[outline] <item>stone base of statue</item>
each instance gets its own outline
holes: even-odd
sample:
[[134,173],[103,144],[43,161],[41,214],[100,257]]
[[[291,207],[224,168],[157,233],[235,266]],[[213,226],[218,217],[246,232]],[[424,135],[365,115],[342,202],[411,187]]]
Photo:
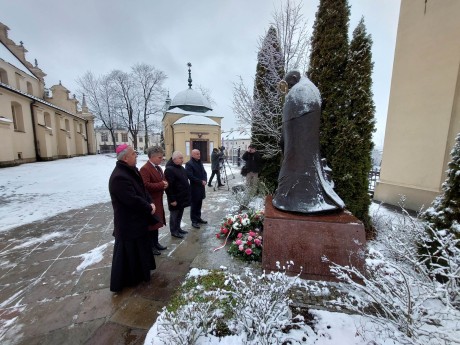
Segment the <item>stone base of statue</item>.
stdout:
[[272,204],[272,196],[267,196],[265,206],[265,216],[263,234],[263,244],[262,267],[267,271],[279,271],[283,266],[287,267],[286,263],[291,261],[295,264],[289,268],[289,273],[300,273],[301,278],[314,280],[337,281],[329,269],[329,263],[323,261],[322,256],[326,257],[331,261],[343,266],[351,264],[362,271],[364,260],[362,253],[366,243],[364,226],[357,218],[350,214],[342,211],[336,213],[313,215],[286,212],[276,209]]

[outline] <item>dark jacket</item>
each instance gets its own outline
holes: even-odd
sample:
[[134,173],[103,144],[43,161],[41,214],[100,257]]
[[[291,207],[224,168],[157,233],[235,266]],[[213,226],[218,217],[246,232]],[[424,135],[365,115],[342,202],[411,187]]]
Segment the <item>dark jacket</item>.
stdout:
[[114,231],[113,235],[117,238],[123,240],[133,240],[146,234],[148,230],[148,226],[156,224],[158,221],[155,217],[151,215],[152,208],[150,204],[151,200],[145,188],[141,177],[136,167],[132,167],[121,161],[117,161],[116,166],[113,171],[109,180],[109,188],[114,214]]
[[262,160],[260,155],[257,151],[253,153],[247,151],[243,154],[242,159],[246,162],[245,165],[246,167],[248,172],[259,173],[261,169]]
[[161,221],[155,225],[149,227],[149,230],[156,230],[167,224],[166,223],[165,214],[163,204],[164,184],[163,182],[164,178],[164,174],[160,173],[149,160],[140,168],[140,174],[144,183],[144,185],[152,200],[156,207],[155,214]]
[[214,170],[219,170],[220,166],[219,163],[222,158],[223,160],[223,153],[221,152],[217,152],[213,151],[211,155],[211,169]]
[[207,174],[201,161],[202,160],[196,160],[192,158],[185,164],[185,169],[187,173],[188,178],[190,181],[191,192],[191,196],[192,200],[203,199],[206,197],[205,192],[205,186],[202,181],[207,181]]
[[[176,210],[184,208],[190,206],[190,185],[188,179],[187,173],[182,165],[175,165],[171,158],[166,165],[166,168],[164,173],[169,185],[166,191],[168,203],[169,210]],[[175,201],[177,202],[177,206],[172,206],[171,203]]]

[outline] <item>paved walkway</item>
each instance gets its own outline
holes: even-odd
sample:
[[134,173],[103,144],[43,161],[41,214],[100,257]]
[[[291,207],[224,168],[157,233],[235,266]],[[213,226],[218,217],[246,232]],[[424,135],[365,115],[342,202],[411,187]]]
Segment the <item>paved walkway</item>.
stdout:
[[[190,227],[189,207],[184,214],[183,221],[190,232],[184,239],[172,238],[166,228],[160,229],[160,242],[169,248],[156,257],[157,269],[153,271],[151,281],[115,294],[109,291],[110,272],[113,247],[113,211],[110,203],[97,204],[83,209],[70,211],[36,223],[24,225],[0,234],[0,344],[142,344],[149,329],[155,321],[158,313],[168,302],[171,296],[182,282],[191,267],[208,268],[226,267],[236,269],[241,265],[240,261],[232,259],[224,250],[215,253],[211,250],[220,243],[214,236],[223,217],[230,212],[231,192],[226,187],[216,191],[207,187],[207,196],[203,208],[203,217],[210,222],[199,230]],[[235,180],[230,180],[230,187],[240,182],[235,173]]]
[[[168,302],[191,268],[218,269],[225,267],[229,272],[239,273],[244,265],[250,265],[254,271],[262,271],[258,263],[244,263],[228,255],[225,250],[213,251],[220,243],[215,237],[222,219],[237,203],[227,187],[215,191],[207,187],[207,197],[203,205],[203,217],[210,222],[199,230],[191,228],[188,207],[183,218],[184,228],[190,231],[183,240],[171,237],[167,228],[160,229],[160,242],[169,248],[156,257],[157,269],[153,271],[151,281],[115,294],[109,291],[110,272],[113,246],[112,228],[113,211],[110,203],[102,203],[60,214],[40,222],[24,225],[0,234],[0,344],[44,345],[51,344],[143,344],[146,334],[156,319],[158,313]],[[313,294],[304,290],[293,292],[294,304],[305,307],[327,305],[327,300],[337,297],[333,287],[328,287],[331,292],[326,298],[323,293]],[[230,179],[230,186],[242,183],[239,174],[235,174],[235,179]]]

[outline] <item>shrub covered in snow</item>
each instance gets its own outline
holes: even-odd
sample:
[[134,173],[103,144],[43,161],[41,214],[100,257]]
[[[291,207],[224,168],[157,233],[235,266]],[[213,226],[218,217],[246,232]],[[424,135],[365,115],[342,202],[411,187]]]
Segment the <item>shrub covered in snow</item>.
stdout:
[[430,207],[423,213],[423,218],[426,222],[426,236],[419,246],[422,259],[428,266],[436,279],[456,287],[457,293],[460,288],[460,189],[460,132],[456,138],[456,142],[451,152],[451,162],[448,163],[447,177],[442,186],[442,194],[435,199]]
[[[460,344],[458,336],[460,315],[458,308],[458,286],[450,279],[458,280],[458,271],[460,256],[456,250],[456,259],[449,255],[443,257],[451,264],[444,272],[449,272],[449,277],[445,283],[431,278],[438,268],[432,265],[428,267],[425,263],[426,255],[418,252],[417,244],[430,240],[426,235],[424,222],[419,218],[411,217],[404,209],[402,215],[385,219],[378,219],[375,223],[380,233],[376,243],[370,243],[366,258],[365,273],[359,272],[357,268],[332,264],[331,269],[339,279],[349,284],[348,293],[338,302],[341,306],[359,313],[373,320],[373,324],[379,326],[377,331],[403,344]],[[443,248],[450,248],[451,237],[447,243],[448,237],[438,237],[439,242]],[[357,275],[362,281],[361,285],[350,278]],[[402,333],[398,335],[393,332],[394,328]]]
[[[288,276],[283,272],[255,276],[248,268],[242,275],[225,274],[213,271],[205,272],[199,277],[189,276],[184,285],[179,298],[183,303],[174,302],[168,308],[164,308],[155,325],[158,338],[162,339],[161,344],[196,344],[205,339],[224,338],[237,339],[232,343],[251,344],[281,344],[291,338],[289,331],[304,325],[303,317],[299,315],[294,317],[289,306],[291,301],[289,297],[288,290],[297,283],[297,279]],[[307,338],[304,332],[300,337]]]

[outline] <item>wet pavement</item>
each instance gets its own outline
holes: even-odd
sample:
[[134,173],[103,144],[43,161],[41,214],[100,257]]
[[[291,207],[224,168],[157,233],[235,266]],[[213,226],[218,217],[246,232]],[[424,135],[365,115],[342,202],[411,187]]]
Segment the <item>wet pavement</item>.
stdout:
[[[135,345],[144,343],[147,333],[161,311],[184,280],[191,268],[210,269],[223,269],[232,273],[241,273],[244,267],[250,267],[254,274],[262,273],[260,263],[247,263],[231,257],[225,249],[214,251],[223,242],[215,238],[223,218],[237,208],[238,202],[232,192],[232,187],[243,183],[239,174],[235,174],[235,179],[230,175],[230,185],[215,191],[207,186],[207,196],[203,203],[202,216],[209,222],[198,229],[191,228],[188,207],[184,213],[182,228],[189,231],[184,239],[178,239],[170,236],[168,226],[160,229],[160,243],[168,247],[156,260],[157,268],[151,274],[151,281],[131,288],[126,288],[120,293],[112,293],[109,289],[111,264],[114,240],[112,236],[113,224],[113,211],[110,203],[95,204],[85,208],[66,212],[41,221],[25,225],[0,233],[0,344],[42,345],[55,344]],[[291,293],[294,306],[309,308],[336,310],[332,302],[342,293],[333,283],[315,282],[311,289],[300,289]],[[329,293],[323,293],[322,289],[327,289]],[[169,215],[166,209],[167,221]]]
[[[223,218],[235,204],[227,187],[215,191],[207,186],[207,197],[204,201],[202,215],[209,222],[200,229],[192,229],[187,207],[183,219],[183,228],[190,233],[182,240],[170,236],[168,227],[160,229],[160,243],[169,247],[156,258],[157,269],[152,271],[150,283],[144,283],[132,288],[125,289],[120,293],[111,293],[109,288],[113,243],[113,211],[110,203],[102,203],[60,214],[42,221],[22,226],[0,233],[0,344],[143,344],[146,334],[156,319],[158,313],[168,302],[191,268],[220,268],[224,266],[231,271],[241,270],[242,263],[228,255],[225,250],[213,251],[221,242],[214,237]],[[240,183],[240,176],[235,175],[235,179],[230,179],[230,187]]]

